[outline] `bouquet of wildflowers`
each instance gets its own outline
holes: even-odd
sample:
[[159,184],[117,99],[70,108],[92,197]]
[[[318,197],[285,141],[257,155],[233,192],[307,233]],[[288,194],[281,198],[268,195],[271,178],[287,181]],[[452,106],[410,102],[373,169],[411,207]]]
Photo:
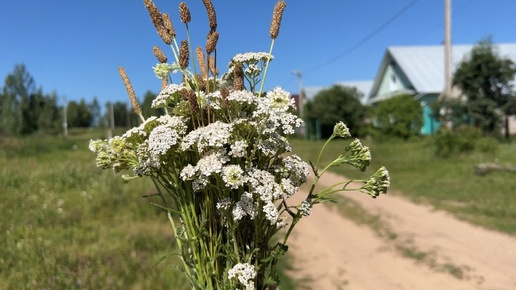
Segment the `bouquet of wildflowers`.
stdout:
[[[321,175],[330,168],[346,163],[363,171],[369,165],[371,157],[368,148],[357,139],[351,142],[333,162],[320,169],[319,160],[310,165],[291,153],[292,149],[287,137],[295,133],[303,121],[296,115],[294,102],[289,93],[278,87],[264,93],[263,86],[269,64],[273,58],[271,52],[278,33],[285,2],[280,1],[275,5],[270,32],[272,43],[269,52],[237,54],[230,62],[227,73],[220,75],[214,57],[218,35],[214,8],[210,0],[203,0],[207,10],[210,26],[205,48],[196,47],[195,57],[189,41],[176,42],[176,35],[168,14],[161,13],[151,0],[144,0],[145,5],[159,36],[171,47],[175,61],[169,64],[162,50],[154,46],[154,54],[160,62],[154,68],[155,73],[162,81],[162,90],[152,103],[153,108],[162,108],[166,114],[146,118],[142,116],[131,85],[123,67],[119,71],[127,89],[135,112],[141,117],[142,123],[124,134],[105,140],[91,140],[90,149],[97,154],[97,166],[117,172],[133,172],[122,176],[125,181],[141,177],[149,177],[154,183],[161,202],[153,204],[163,210],[173,228],[184,270],[194,289],[273,289],[279,285],[276,269],[278,258],[286,252],[288,238],[296,224],[311,213],[312,206],[327,200],[330,193],[348,190],[349,180],[315,192],[316,185]],[[387,192],[390,177],[383,166],[357,189],[374,197]],[[311,170],[314,174],[311,189],[300,204],[291,204],[290,199],[308,179]],[[342,123],[338,123],[326,144],[337,137],[350,138],[348,128]],[[183,1],[180,5],[180,18],[187,28],[191,18],[189,9]],[[171,75],[174,71],[180,73],[182,81],[176,84],[171,82]]]

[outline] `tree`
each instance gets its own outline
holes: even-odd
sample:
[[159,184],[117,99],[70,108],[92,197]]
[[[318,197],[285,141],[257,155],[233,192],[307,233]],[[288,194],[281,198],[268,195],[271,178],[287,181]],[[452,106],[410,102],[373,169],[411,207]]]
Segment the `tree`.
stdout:
[[34,80],[23,64],[17,64],[14,68],[13,72],[7,75],[2,92],[2,98],[0,99],[1,117],[0,129],[4,134],[11,135],[17,135],[30,130],[26,127],[23,121],[24,115],[23,111],[27,112],[29,105],[29,100],[31,95],[37,92]]
[[151,107],[152,101],[156,98],[156,94],[150,91],[147,91],[144,96],[143,103],[142,101],[141,107],[142,115],[146,118],[150,116],[158,116],[163,115],[164,111],[160,107],[159,109],[155,109]]
[[342,120],[349,127],[350,131],[353,136],[361,136],[365,134],[364,125],[364,119],[366,110],[359,100],[363,95],[354,87],[335,85],[332,87],[322,91],[316,95],[312,101],[308,102],[305,109],[307,121],[309,124],[319,120],[321,127],[321,135],[325,138],[330,136],[333,132],[333,128],[336,123]]
[[491,39],[489,38],[479,42],[478,44],[474,46],[469,55],[458,67],[454,75],[453,84],[457,86],[461,91],[466,100],[465,105],[468,112],[468,122],[472,125],[481,129],[485,134],[496,135],[499,133],[501,118],[505,118],[506,134],[508,134],[508,117],[514,108],[515,98],[512,89],[512,81],[516,73],[516,66],[510,59],[500,56],[496,48],[492,43]]
[[423,118],[421,104],[410,95],[401,95],[380,102],[373,110],[373,117],[376,129],[384,135],[399,138],[406,139],[419,134],[423,125]]
[[94,97],[93,101],[89,104],[88,105],[88,111],[89,111],[91,115],[91,119],[90,126],[95,127],[99,126],[99,125],[101,118],[101,108],[99,103],[96,97]]

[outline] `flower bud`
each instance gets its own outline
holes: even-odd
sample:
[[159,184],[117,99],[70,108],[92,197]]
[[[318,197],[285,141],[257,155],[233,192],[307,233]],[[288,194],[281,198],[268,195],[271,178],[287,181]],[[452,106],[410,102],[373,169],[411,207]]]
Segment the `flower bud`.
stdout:
[[339,122],[334,126],[333,135],[340,137],[346,138],[351,136],[348,128],[343,122]]

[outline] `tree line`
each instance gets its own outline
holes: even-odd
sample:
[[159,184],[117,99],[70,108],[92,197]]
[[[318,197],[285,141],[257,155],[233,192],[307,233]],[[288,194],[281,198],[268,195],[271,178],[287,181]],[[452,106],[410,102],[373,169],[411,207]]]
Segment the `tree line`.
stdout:
[[[37,87],[34,79],[24,64],[16,64],[12,72],[8,74],[0,91],[0,136],[17,136],[37,133],[42,134],[59,134],[63,131],[63,127],[72,128],[107,127],[111,125],[117,127],[130,127],[139,124],[139,119],[133,112],[128,102],[121,102],[105,103],[104,110],[96,97],[88,102],[83,98],[78,101],[74,100],[67,101],[64,97],[59,96],[56,92],[44,93],[42,87]],[[151,108],[151,103],[157,94],[147,91],[141,103],[142,111],[146,116],[159,115],[160,111]],[[113,118],[108,117],[111,110],[113,114]],[[115,124],[110,124],[110,119]]]

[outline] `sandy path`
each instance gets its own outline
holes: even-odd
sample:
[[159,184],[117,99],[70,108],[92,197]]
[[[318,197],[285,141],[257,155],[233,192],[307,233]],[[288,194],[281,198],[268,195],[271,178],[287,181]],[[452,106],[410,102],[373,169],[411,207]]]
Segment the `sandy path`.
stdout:
[[[348,289],[352,290],[365,289],[408,289],[412,290],[439,289],[468,289],[511,290],[516,288],[516,238],[468,224],[457,220],[445,212],[432,210],[430,207],[414,204],[398,196],[390,195],[382,196],[375,200],[365,195],[356,193],[349,193],[345,195],[356,201],[370,213],[378,214],[398,236],[394,241],[390,241],[375,234],[368,226],[358,225],[325,206],[317,206],[310,217],[301,221],[296,227],[289,242],[289,254],[293,259],[295,270],[289,273],[295,280],[304,281],[301,289]],[[423,252],[432,254],[423,262],[403,256],[396,248],[396,243],[402,243]],[[443,269],[442,265],[452,265],[461,269],[465,278],[458,279]],[[335,180],[339,180],[339,176],[329,173],[320,181],[324,184],[333,184]],[[430,266],[429,259],[441,267]]]

